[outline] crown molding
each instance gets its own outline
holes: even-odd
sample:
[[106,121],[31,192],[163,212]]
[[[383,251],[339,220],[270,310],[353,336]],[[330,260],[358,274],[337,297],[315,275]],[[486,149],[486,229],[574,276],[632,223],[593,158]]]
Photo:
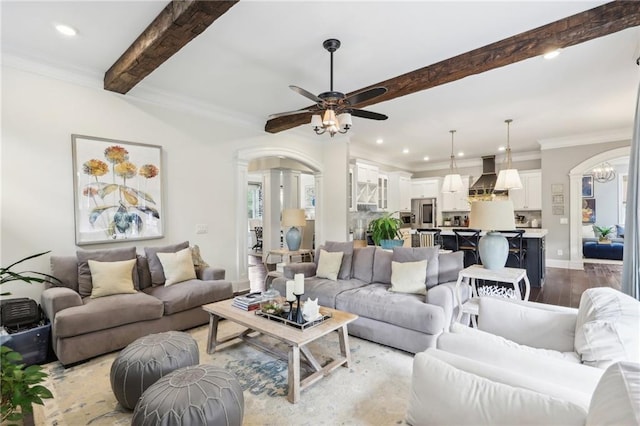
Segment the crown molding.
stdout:
[[629,140],[632,138],[632,128],[621,128],[606,131],[583,134],[580,134],[556,138],[552,138],[537,140],[542,150],[546,150],[570,147],[615,142]]

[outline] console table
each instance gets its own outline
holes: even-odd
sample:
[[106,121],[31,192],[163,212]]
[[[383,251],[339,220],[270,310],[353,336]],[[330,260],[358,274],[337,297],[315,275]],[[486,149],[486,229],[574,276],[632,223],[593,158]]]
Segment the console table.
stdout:
[[292,251],[285,249],[273,249],[269,250],[265,259],[265,263],[269,263],[270,256],[280,256],[281,260],[286,263],[291,263],[291,258],[296,256],[300,256],[302,260],[306,257],[308,257],[310,261],[313,261],[313,250],[309,249],[301,249]]
[[[505,267],[497,270],[490,270],[485,268],[481,265],[472,265],[459,272],[455,289],[456,301],[458,305],[458,310],[457,321],[460,321],[463,313],[471,314],[472,323],[477,329],[476,317],[479,312],[478,291],[476,281],[478,279],[497,282],[508,283],[513,285],[515,298],[522,299],[519,283],[524,280],[525,284],[525,291],[524,300],[528,300],[530,293],[530,283],[528,278],[526,269]],[[469,278],[472,289],[472,295],[465,303],[461,303],[460,286],[464,278]],[[499,296],[495,293],[494,296]]]

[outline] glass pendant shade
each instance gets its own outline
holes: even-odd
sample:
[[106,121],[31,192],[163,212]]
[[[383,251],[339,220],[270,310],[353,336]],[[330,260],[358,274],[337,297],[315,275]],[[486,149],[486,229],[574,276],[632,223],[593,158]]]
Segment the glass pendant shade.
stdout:
[[334,111],[330,109],[327,109],[324,114],[322,122],[325,127],[336,126],[337,124],[337,120],[336,115]]
[[452,193],[462,191],[463,187],[463,183],[460,174],[449,174],[445,176],[444,181],[442,187],[442,192],[447,192]]

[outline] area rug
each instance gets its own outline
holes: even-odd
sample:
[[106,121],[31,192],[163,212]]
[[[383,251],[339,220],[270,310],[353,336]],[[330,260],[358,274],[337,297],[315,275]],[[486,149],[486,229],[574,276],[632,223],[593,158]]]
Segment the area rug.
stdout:
[[[382,425],[403,424],[409,398],[413,355],[350,336],[352,360],[350,368],[339,368],[301,393],[301,401],[294,405],[286,400],[288,388],[287,363],[242,342],[227,345],[210,355],[206,353],[208,326],[203,326],[187,331],[197,340],[200,351],[200,363],[218,366],[236,375],[244,391],[245,407],[244,425]],[[95,425],[130,425],[132,412],[125,409],[115,399],[110,386],[110,367],[118,352],[114,352],[65,369],[58,361],[43,366],[49,375],[45,384],[55,397],[47,401],[44,407],[35,407],[36,425],[59,426]],[[332,333],[311,344],[310,348],[323,366],[340,353],[337,333]],[[229,321],[221,321],[219,331],[220,338],[239,330],[239,326]]]

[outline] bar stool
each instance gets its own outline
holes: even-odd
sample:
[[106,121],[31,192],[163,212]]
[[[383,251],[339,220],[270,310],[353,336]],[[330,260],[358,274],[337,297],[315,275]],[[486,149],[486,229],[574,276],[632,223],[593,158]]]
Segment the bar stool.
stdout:
[[419,228],[417,231],[421,233],[423,232],[432,234],[433,240],[433,245],[439,245],[441,249],[442,247],[443,249],[443,241],[442,236],[441,234],[442,230],[438,228]]
[[[478,248],[481,230],[465,228],[463,229],[453,229],[456,239],[456,251],[461,250],[465,252],[465,267],[466,267],[472,264],[481,264],[480,260]],[[469,264],[467,261],[467,253],[469,253],[473,256],[474,262]]]
[[525,269],[525,261],[526,249],[523,245],[523,235],[525,231],[521,229],[516,230],[496,231],[503,235],[507,239],[509,250],[507,261],[508,262],[509,258],[513,258],[520,269]]

